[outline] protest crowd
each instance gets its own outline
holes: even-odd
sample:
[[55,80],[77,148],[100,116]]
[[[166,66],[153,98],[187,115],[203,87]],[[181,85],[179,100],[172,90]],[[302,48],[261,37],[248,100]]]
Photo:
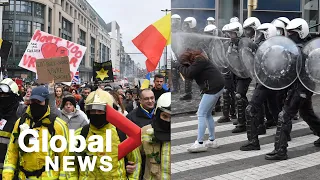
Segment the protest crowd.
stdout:
[[[19,179],[44,179],[48,180],[61,179],[88,179],[133,180],[170,179],[170,130],[171,108],[171,94],[164,84],[164,77],[158,73],[154,78],[154,83],[153,87],[144,84],[125,87],[107,83],[89,83],[66,85],[62,83],[49,82],[45,84],[24,84],[19,87],[13,79],[7,78],[0,82],[0,179],[6,180]],[[54,152],[49,147],[47,152],[24,152],[18,142],[19,133],[30,128],[40,132],[38,137],[41,148],[44,137],[42,130],[47,130],[50,138],[55,135],[61,135],[69,142],[69,131],[74,130],[76,135],[82,135],[88,144],[91,135],[101,135],[106,143],[106,130],[111,130],[112,140],[111,145],[113,149],[112,152],[89,152],[88,147],[82,152],[69,152],[68,148],[61,152]],[[141,129],[141,145],[129,153],[123,158],[118,160],[117,146],[128,138],[126,134],[109,122],[106,114],[108,110],[107,106],[117,111],[116,120],[127,118]],[[74,171],[64,171],[63,156],[85,156],[91,158],[97,156],[97,160],[93,170],[83,169],[79,165],[76,157],[73,165]],[[45,169],[47,155],[53,160],[55,156],[59,156],[59,170],[55,171],[51,166],[49,170]],[[112,170],[104,171],[100,168],[103,156],[111,156]],[[26,146],[31,146],[27,135],[24,140]],[[60,141],[56,141],[56,147],[62,146]]]

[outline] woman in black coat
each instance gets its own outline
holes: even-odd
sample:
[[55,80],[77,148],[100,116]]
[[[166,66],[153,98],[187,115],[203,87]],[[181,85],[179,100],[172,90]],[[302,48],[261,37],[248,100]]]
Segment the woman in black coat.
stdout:
[[[180,63],[177,67],[181,74],[187,78],[194,79],[200,88],[201,90],[202,97],[201,101],[199,105],[197,114],[199,123],[198,124],[198,136],[196,142],[187,150],[190,152],[199,152],[206,151],[208,147],[215,148],[219,147],[215,139],[214,126],[214,122],[212,112],[219,98],[223,92],[224,86],[224,80],[222,75],[218,69],[213,65],[213,63],[202,54],[201,51],[191,50],[189,49],[181,55],[179,59]],[[203,142],[204,137],[207,124],[209,131],[209,141]]]

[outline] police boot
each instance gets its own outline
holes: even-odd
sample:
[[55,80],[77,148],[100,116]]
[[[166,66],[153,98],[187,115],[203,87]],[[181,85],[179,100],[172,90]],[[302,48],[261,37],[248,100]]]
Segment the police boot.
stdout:
[[278,121],[276,134],[275,139],[275,150],[270,153],[266,154],[265,157],[266,160],[285,160],[289,157],[287,155],[288,139],[287,139],[290,134],[290,125],[291,119],[289,115],[283,111],[282,110],[279,114],[279,119]]
[[246,126],[238,126],[239,124],[232,130],[232,133],[239,133],[247,131],[246,130]]
[[242,98],[240,94],[238,94],[236,95],[237,101],[237,105],[238,119],[238,123],[235,129],[232,130],[232,133],[238,133],[246,131],[246,120],[245,113],[246,103],[244,99]]
[[231,121],[229,117],[222,116],[216,121],[219,123],[223,123],[230,122]]
[[320,147],[320,137],[318,140],[314,141],[314,144],[316,147]]
[[[233,122],[233,125],[238,125],[238,120],[236,118]],[[231,117],[231,119],[235,119],[233,118]]]
[[180,96],[180,100],[191,100],[192,99],[192,95],[190,94],[184,94],[181,98]]
[[259,141],[258,139],[253,139],[255,140],[249,141],[245,144],[240,147],[240,150],[243,151],[249,151],[256,150],[260,150],[260,146]]
[[179,99],[182,100],[191,100],[192,98],[192,80],[186,79],[185,82],[185,94]]
[[283,150],[278,150],[280,151],[273,150],[273,151],[265,155],[265,159],[268,160],[284,160],[288,159],[287,153]]
[[298,114],[296,114],[293,119],[294,120],[298,120],[300,118]]

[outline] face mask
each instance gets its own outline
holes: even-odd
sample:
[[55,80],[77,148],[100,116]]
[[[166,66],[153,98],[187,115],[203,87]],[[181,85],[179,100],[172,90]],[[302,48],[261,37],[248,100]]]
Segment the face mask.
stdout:
[[109,123],[106,120],[106,114],[88,114],[88,116],[90,120],[90,124],[91,124],[97,128],[98,129],[99,129],[106,125],[107,124]]
[[299,43],[301,40],[298,33],[296,32],[291,32],[288,37],[293,41],[296,43]]
[[46,105],[42,105],[35,103],[34,103],[30,105],[31,114],[33,118],[36,121],[41,119],[39,118],[42,118],[47,111],[47,107]]
[[152,127],[153,127],[155,132],[154,134],[156,139],[158,139],[160,141],[170,141],[171,123],[168,121],[163,120],[161,114],[162,111],[158,109],[155,118],[156,118],[152,123]]
[[254,37],[255,33],[254,29],[250,27],[249,28],[245,28],[244,31],[245,37],[250,38]]

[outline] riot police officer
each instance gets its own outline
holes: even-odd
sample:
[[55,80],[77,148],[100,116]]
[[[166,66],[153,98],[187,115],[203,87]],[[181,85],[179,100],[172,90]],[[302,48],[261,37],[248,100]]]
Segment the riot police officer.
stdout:
[[[246,126],[245,109],[248,103],[248,100],[246,96],[249,86],[251,82],[251,78],[243,77],[239,77],[237,74],[236,80],[237,78],[236,91],[236,96],[235,94],[237,107],[237,112],[238,118],[237,116],[238,123],[236,127],[232,131],[232,133],[237,133],[246,131]],[[240,38],[243,34],[243,29],[242,25],[238,22],[233,22],[228,25],[228,27],[227,34],[228,32],[231,39],[231,42],[229,46],[227,54],[230,55],[233,53],[235,56],[239,57],[239,51],[238,47]]]
[[[320,136],[320,119],[315,114],[312,105],[312,97],[313,93],[309,90],[304,87],[300,79],[296,79],[296,81],[291,86],[291,91],[286,100],[283,110],[279,114],[278,122],[275,140],[274,150],[264,156],[266,160],[284,160],[288,158],[287,154],[288,140],[287,138],[291,131],[290,127],[292,123],[291,121],[298,111],[303,120],[312,128],[317,136]],[[298,47],[302,47],[306,42],[306,40],[309,34],[309,27],[306,21],[300,18],[297,18],[290,21],[286,28],[289,38],[296,43]],[[314,142],[314,146],[320,147],[320,139]],[[302,61],[306,63],[306,57],[302,55]]]
[[[227,68],[226,68],[222,71],[224,71],[223,76],[224,74],[225,86],[224,91],[222,96],[223,98],[223,103],[222,112],[223,112],[222,116],[218,119],[218,123],[230,122],[230,115],[232,120],[237,118],[236,114],[235,101],[235,76],[232,71]],[[230,38],[228,33],[227,32],[229,29],[229,24],[226,24],[222,29],[224,36]],[[236,22],[234,18],[232,18],[231,17],[230,22]]]
[[[242,146],[241,146],[240,150],[245,151],[256,150],[260,150],[260,146],[258,138],[258,135],[261,134],[261,126],[264,122],[264,119],[259,116],[263,108],[263,104],[269,97],[270,106],[272,113],[274,119],[276,119],[279,111],[276,102],[276,95],[277,91],[269,89],[261,84],[258,83],[254,91],[250,102],[246,109],[247,131],[248,143]],[[260,31],[262,40],[261,42],[269,38],[277,35],[277,30],[275,26],[270,23],[264,23],[257,28],[257,31]],[[264,130],[265,132],[265,127]],[[260,134],[259,131],[260,130]]]

